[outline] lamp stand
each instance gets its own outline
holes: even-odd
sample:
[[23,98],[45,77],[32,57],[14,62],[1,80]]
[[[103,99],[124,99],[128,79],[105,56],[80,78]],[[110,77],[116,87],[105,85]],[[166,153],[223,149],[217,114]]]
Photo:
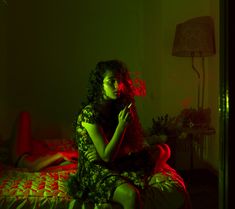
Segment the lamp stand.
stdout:
[[[197,99],[197,105],[198,111],[200,108],[203,109],[204,103],[205,86],[205,65],[204,58],[205,57],[201,56],[202,60],[202,79],[200,73],[196,68],[194,64],[194,57],[192,53],[192,67],[195,72],[196,72],[198,80],[198,90],[197,94],[198,92]],[[201,85],[201,79],[202,81],[202,88]]]
[[205,86],[205,65],[204,58],[202,55],[202,96],[201,100],[202,98],[201,103],[201,108],[203,109],[204,104],[204,100]]
[[196,72],[198,80],[198,86],[197,95],[198,93],[197,98],[197,107],[199,111],[200,105],[200,95],[201,83],[200,78],[201,80],[200,75],[199,71],[196,69],[196,68],[194,64],[194,57],[192,54],[192,69]]

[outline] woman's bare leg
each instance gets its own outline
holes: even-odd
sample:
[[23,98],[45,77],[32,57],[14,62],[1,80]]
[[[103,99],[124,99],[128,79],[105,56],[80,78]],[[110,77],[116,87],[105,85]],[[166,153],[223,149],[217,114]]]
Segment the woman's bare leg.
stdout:
[[117,187],[114,193],[113,200],[114,201],[122,205],[124,209],[141,209],[141,202],[139,192],[135,187],[131,185],[126,183],[127,184],[123,184]]
[[[17,118],[16,123],[14,128],[14,132],[11,138],[11,151],[12,161],[15,165],[16,161],[18,167],[28,168],[33,171],[38,171],[50,165],[59,160],[60,161],[69,161],[66,157],[66,155],[62,153],[57,153],[50,155],[41,155],[43,156],[34,155],[34,153],[31,153],[32,149],[32,143],[31,122],[31,118],[29,112],[24,111],[20,113],[19,118]],[[29,160],[29,158],[36,158],[33,160]]]
[[[64,156],[59,153],[55,153],[55,154],[43,156],[36,156],[36,159],[32,161],[28,160],[27,157],[24,158],[21,163],[21,167],[25,167],[30,169],[32,171],[39,171],[46,167],[51,165],[59,160],[60,162],[65,161]],[[33,157],[32,155],[31,157]]]

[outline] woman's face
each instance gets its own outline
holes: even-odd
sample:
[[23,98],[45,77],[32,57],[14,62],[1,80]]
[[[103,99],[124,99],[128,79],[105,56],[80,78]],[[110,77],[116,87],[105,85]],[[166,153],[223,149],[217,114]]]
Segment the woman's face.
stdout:
[[123,87],[123,83],[120,80],[119,76],[114,74],[112,71],[106,71],[104,75],[103,84],[103,98],[106,100],[114,100],[118,98],[120,94]]

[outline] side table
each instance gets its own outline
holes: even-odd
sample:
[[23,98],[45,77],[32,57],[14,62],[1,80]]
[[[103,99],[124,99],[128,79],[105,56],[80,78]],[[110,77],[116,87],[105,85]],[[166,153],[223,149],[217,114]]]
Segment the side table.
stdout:
[[215,129],[213,128],[194,127],[193,127],[191,128],[182,128],[181,130],[182,132],[187,134],[187,137],[189,137],[190,149],[190,169],[191,171],[194,167],[194,142],[202,139],[206,136],[213,135],[215,134]]

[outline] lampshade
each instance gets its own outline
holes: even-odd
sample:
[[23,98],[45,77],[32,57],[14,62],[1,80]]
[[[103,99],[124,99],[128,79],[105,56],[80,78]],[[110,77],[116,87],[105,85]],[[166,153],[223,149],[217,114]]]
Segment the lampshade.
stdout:
[[172,55],[182,57],[203,57],[210,56],[215,54],[215,47],[214,28],[213,21],[211,17],[209,16],[203,16],[201,17],[197,17],[189,20],[177,25],[176,28],[174,43],[173,44]]

